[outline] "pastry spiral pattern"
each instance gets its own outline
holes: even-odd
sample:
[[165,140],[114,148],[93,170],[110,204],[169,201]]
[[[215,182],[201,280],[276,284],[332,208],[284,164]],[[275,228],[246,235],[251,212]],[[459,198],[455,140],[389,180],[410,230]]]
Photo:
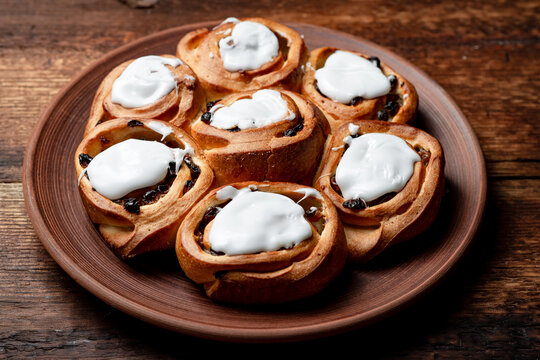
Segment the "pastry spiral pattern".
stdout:
[[[211,187],[214,179],[213,172],[202,156],[197,144],[182,130],[160,120],[142,119],[138,120],[121,118],[108,121],[90,131],[79,145],[75,155],[75,167],[79,182],[79,190],[85,207],[91,220],[98,225],[99,230],[105,240],[121,258],[129,258],[145,252],[173,248],[177,231],[180,223],[190,209]],[[144,184],[140,182],[151,173],[156,171],[156,163],[165,161],[157,177]],[[142,151],[137,152],[138,146],[142,146]],[[146,162],[140,161],[143,156]]]
[[[208,297],[217,301],[240,303],[278,303],[300,299],[314,294],[329,284],[340,272],[346,262],[347,250],[343,229],[336,210],[328,198],[311,188],[296,184],[276,182],[243,182],[229,185],[213,190],[193,208],[182,224],[178,234],[176,250],[180,265],[187,276],[197,284],[202,284]],[[299,208],[297,223],[305,223],[307,231],[300,242],[293,245],[277,245],[273,247],[230,254],[225,249],[213,249],[212,236],[218,237],[224,233],[231,238],[231,247],[242,241],[246,235],[253,237],[259,236],[270,242],[274,230],[272,221],[282,221],[289,206],[293,209]],[[243,200],[251,205],[248,210],[237,213],[234,202]],[[284,201],[285,206],[280,202],[275,208],[265,203],[267,197]],[[236,222],[236,217],[244,217],[244,222],[230,224],[229,228],[220,224],[220,220]],[[248,227],[266,224],[261,232]],[[287,230],[295,227],[297,222],[288,224]],[[262,211],[257,211],[257,204],[263,207]],[[228,206],[233,211],[226,214]],[[250,238],[251,242],[261,240]]]
[[[159,56],[147,56],[126,61],[113,69],[102,81],[94,97],[86,127],[85,134],[101,123],[117,118],[148,119],[156,119],[166,121],[176,126],[181,127],[190,122],[205,102],[204,93],[194,72],[185,64],[177,58],[171,55],[163,55]],[[137,103],[132,99],[138,99]]]
[[[375,57],[370,57],[361,53],[329,47],[321,47],[311,51],[309,60],[305,67],[301,92],[324,112],[333,130],[347,122],[359,120],[378,120],[404,124],[410,124],[416,116],[418,103],[418,97],[414,86],[399,74]],[[329,78],[342,76],[344,80],[351,80],[352,84],[347,84],[347,81],[331,83],[327,91],[329,95],[334,90],[343,90],[344,100],[338,101],[323,93],[319,82],[325,80],[320,71],[326,64],[329,57],[335,54],[342,55],[345,61],[350,60],[359,62],[359,64],[346,64],[347,70],[343,71],[343,64],[336,62],[334,68],[326,69]],[[371,88],[379,85],[378,80],[373,78],[373,74],[366,74],[369,70],[374,71],[387,78],[387,88],[378,94]],[[373,70],[361,63],[363,58],[373,64]],[[338,89],[341,85],[344,89]]]
[[[444,157],[442,148],[435,138],[423,131],[408,125],[376,121],[359,121],[342,125],[335,133],[330,136],[316,181],[315,187],[328,196],[336,207],[344,224],[351,262],[362,262],[371,259],[389,246],[409,239],[421,233],[431,225],[439,210],[444,188]],[[391,135],[393,140],[398,139],[403,140],[404,147],[390,153],[390,157],[394,156],[398,157],[406,151],[410,151],[412,156],[416,158],[411,164],[411,173],[402,188],[379,195],[375,194],[376,199],[345,198],[343,189],[340,188],[338,176],[339,167],[350,148],[347,143],[351,144],[351,139],[359,139],[366,135]],[[392,174],[397,171],[383,162],[390,161],[388,158],[371,166],[374,172],[380,169],[382,173]],[[384,151],[383,147],[375,145],[371,154],[365,148],[365,158],[377,158],[377,153]],[[350,187],[351,177],[341,181],[342,186]],[[395,177],[389,179],[391,183],[397,181]],[[362,177],[350,170],[355,177]],[[358,166],[361,166],[361,160],[357,160]],[[367,173],[367,178],[375,175]],[[395,146],[392,142],[389,147]]]
[[[328,123],[320,110],[300,95],[289,90],[261,90],[232,94],[209,106],[207,111],[191,126],[191,134],[200,145],[205,156],[214,170],[219,185],[246,180],[261,181],[266,180],[292,182],[310,185],[319,163],[329,129]],[[249,124],[250,120],[255,125],[246,128],[240,120],[237,125],[233,122],[226,128],[216,126],[223,114],[227,114],[227,110],[234,110],[237,105],[251,100],[258,107],[246,115],[243,108],[231,116],[232,121],[244,117]],[[269,105],[277,97],[283,116],[267,124],[258,122]],[[274,116],[277,112],[270,108],[268,116]],[[259,96],[263,94],[274,94],[270,96]]]
[[[308,51],[301,36],[294,30],[282,24],[263,18],[246,18],[240,20],[233,18],[226,21],[212,29],[202,28],[186,34],[180,41],[177,47],[177,56],[187,63],[194,71],[205,89],[209,100],[215,100],[232,93],[267,88],[279,88],[299,91],[301,83],[302,67],[307,59]],[[241,30],[244,23],[250,25],[247,29]],[[273,48],[268,48],[267,43],[273,43]]]

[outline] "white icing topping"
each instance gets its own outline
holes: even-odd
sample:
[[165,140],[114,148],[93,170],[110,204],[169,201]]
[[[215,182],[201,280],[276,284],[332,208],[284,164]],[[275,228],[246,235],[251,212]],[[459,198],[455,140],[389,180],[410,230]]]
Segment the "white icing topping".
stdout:
[[352,123],[349,123],[348,128],[351,135],[357,135],[359,127],[359,125],[356,125]]
[[229,23],[235,23],[235,24],[240,22],[241,21],[237,18],[235,17],[228,17],[221,23],[214,28],[216,28],[224,24]]
[[390,82],[380,69],[370,61],[360,56],[344,51],[338,50],[328,57],[324,66],[315,72],[315,78],[317,81],[317,85],[321,93],[333,100],[345,104],[349,104],[354,98],[359,97],[370,99],[378,97],[386,94],[391,90]]
[[114,82],[112,86],[111,97],[112,102],[127,108],[133,108],[145,106],[153,103],[170,92],[178,86],[171,71],[165,65],[169,65],[176,67],[182,63],[180,59],[155,56],[144,56],[133,61]]
[[304,196],[296,203],[299,203],[306,198],[310,196],[320,199],[322,199],[322,194],[321,196],[320,192],[313,188],[302,188],[297,190],[296,190],[293,192],[304,194]]
[[219,42],[219,49],[222,60],[225,69],[232,72],[237,71],[244,71],[257,69],[269,62],[278,55],[279,49],[278,38],[270,29],[263,25],[255,22],[248,21],[244,21],[236,24],[230,36],[223,38]]
[[289,198],[280,194],[258,191],[253,192],[248,188],[237,190],[230,185],[218,191],[223,200],[232,197],[230,202],[217,214],[210,229],[209,240],[212,250],[230,255],[251,254],[263,251],[273,251],[285,248],[290,248],[311,237],[313,232],[311,226],[304,216],[304,209]]
[[372,201],[387,193],[401,191],[412,175],[414,170],[414,163],[420,161],[419,155],[402,139],[393,135],[378,133],[369,133],[356,138],[346,137],[350,146],[344,153],[336,169],[336,182],[342,192],[343,198],[347,200],[356,199],[362,199],[366,201]]
[[165,139],[167,136],[173,132],[173,129],[169,126],[161,122],[155,121],[151,121],[147,123],[147,127],[162,135],[161,141]]
[[284,120],[293,120],[296,116],[288,107],[287,103],[282,97],[280,92],[274,90],[264,89],[252,94],[251,98],[240,99],[236,101],[229,106],[225,106],[218,104],[210,109],[212,116],[210,124],[215,127],[223,129],[229,129],[237,127],[242,130],[247,129],[263,127]]
[[134,139],[129,139],[112,146],[95,156],[85,170],[92,186],[98,193],[112,200],[118,199],[123,197],[132,191],[157,184],[163,180],[167,174],[170,162],[176,162],[176,171],[177,173],[186,154],[193,151],[189,146],[185,149],[171,148],[159,142]]

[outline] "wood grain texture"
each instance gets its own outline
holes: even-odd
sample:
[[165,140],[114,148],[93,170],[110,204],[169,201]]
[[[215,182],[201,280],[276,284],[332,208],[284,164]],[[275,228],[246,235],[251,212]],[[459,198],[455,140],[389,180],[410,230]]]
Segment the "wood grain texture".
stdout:
[[[445,2],[419,1],[407,4],[391,1],[284,2],[260,1],[256,5],[246,1],[224,4],[220,1],[191,2],[162,0],[152,9],[132,9],[114,1],[10,1],[0,2],[0,108],[6,131],[0,132],[0,238],[4,248],[0,257],[0,357],[13,358],[36,357],[121,358],[180,358],[190,349],[204,349],[211,355],[234,354],[241,358],[255,350],[273,355],[300,350],[307,356],[314,354],[322,347],[361,350],[366,357],[389,359],[399,358],[422,359],[501,358],[534,359],[539,357],[538,231],[540,157],[537,119],[540,66],[534,61],[539,55],[539,3],[534,1]],[[369,39],[408,59],[434,79],[453,97],[475,130],[486,156],[489,179],[488,205],[483,227],[471,251],[454,273],[424,300],[400,314],[369,328],[314,342],[263,346],[214,343],[168,332],[131,318],[111,308],[80,287],[60,269],[43,248],[28,220],[22,197],[21,166],[28,135],[40,114],[62,86],[66,84],[84,67],[120,45],[157,31],[195,21],[259,15],[279,21],[300,21],[340,30]]]

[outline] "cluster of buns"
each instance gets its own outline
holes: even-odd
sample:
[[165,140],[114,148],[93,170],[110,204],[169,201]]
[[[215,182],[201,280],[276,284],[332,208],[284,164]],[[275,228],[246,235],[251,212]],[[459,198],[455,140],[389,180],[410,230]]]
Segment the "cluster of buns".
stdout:
[[[74,156],[81,196],[90,217],[113,250],[124,259],[155,250],[175,249],[182,270],[193,281],[204,286],[207,295],[214,300],[241,303],[275,303],[305,298],[323,289],[342,271],[347,261],[355,263],[368,261],[392,244],[412,238],[430,226],[436,216],[442,195],[444,159],[441,147],[437,140],[425,132],[410,125],[416,114],[418,99],[413,85],[376,58],[349,50],[326,47],[309,51],[301,35],[287,26],[262,18],[230,19],[211,29],[198,29],[187,34],[179,41],[176,56],[166,54],[128,61],[114,68],[104,79],[95,95],[83,139]],[[384,135],[373,155],[386,154],[398,137],[409,151],[410,173],[401,188],[369,200],[345,195],[357,190],[356,173],[341,160],[354,144],[355,151],[373,151],[356,141],[368,134]],[[360,63],[350,71],[366,71],[367,77],[378,76],[380,94],[350,96],[352,100],[335,100],[328,94],[343,85],[333,83],[335,70],[340,72],[348,55]],[[336,52],[334,68],[319,72]],[[149,141],[160,152],[160,156],[149,154]],[[256,244],[249,244],[251,234],[257,238]],[[349,81],[342,86],[358,87]],[[231,210],[238,207],[238,216]]]

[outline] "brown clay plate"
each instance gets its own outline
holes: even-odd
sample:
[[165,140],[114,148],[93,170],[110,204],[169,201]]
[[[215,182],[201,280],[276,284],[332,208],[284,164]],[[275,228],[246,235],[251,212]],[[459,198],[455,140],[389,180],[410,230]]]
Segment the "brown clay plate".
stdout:
[[304,35],[308,48],[331,46],[354,50],[379,57],[416,86],[420,100],[419,115],[415,126],[424,129],[440,140],[447,159],[446,174],[447,190],[438,219],[428,232],[408,242],[391,248],[367,265],[347,267],[339,278],[326,290],[310,299],[287,305],[262,307],[230,306],[215,303],[206,298],[203,291],[183,275],[172,251],[144,256],[131,262],[122,262],[107,247],[87,216],[79,196],[73,162],[74,151],[81,140],[93,96],[100,82],[111,69],[123,61],[145,55],[170,53],[174,55],[177,42],[187,32],[213,23],[200,23],[180,27],[157,33],[124,46],[108,54],[87,68],[59,93],[39,120],[31,136],[25,157],[23,179],[25,199],[30,218],[40,239],[52,257],[69,275],[90,292],[119,310],[158,326],[194,336],[231,341],[287,341],[319,337],[346,331],[372,323],[400,310],[427,292],[449,272],[464,253],[473,238],[481,220],[486,194],[486,176],[484,160],[477,140],[468,122],[448,94],[424,73],[402,58],[366,40],[323,28],[299,23],[288,24]]

